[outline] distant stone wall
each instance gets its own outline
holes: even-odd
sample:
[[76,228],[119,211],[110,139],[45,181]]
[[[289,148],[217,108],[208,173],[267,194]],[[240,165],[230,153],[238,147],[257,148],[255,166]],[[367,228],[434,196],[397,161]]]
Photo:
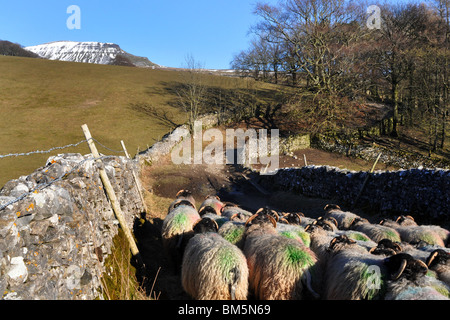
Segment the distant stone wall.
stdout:
[[[0,191],[0,207],[33,190],[38,186],[43,186],[27,196],[0,211],[0,291],[2,299],[43,299],[47,300],[74,299],[94,299],[101,296],[101,285],[100,281],[104,268],[104,260],[111,252],[114,237],[118,232],[118,224],[103,188],[99,175],[98,165],[91,159],[91,155],[83,156],[79,154],[63,154],[49,158],[45,166],[28,175],[8,182]],[[138,170],[137,162],[123,157],[108,157],[102,160],[104,167],[116,193],[129,228],[132,228],[135,217],[143,211],[142,204],[132,174],[132,170]],[[59,181],[51,183],[59,177],[63,178]]]
[[367,176],[370,175],[365,188],[358,201],[358,206],[365,207],[383,214],[396,216],[402,214],[408,214],[417,217],[438,222],[443,221],[448,223],[450,219],[450,170],[436,169],[416,169],[393,171],[379,171],[372,173],[350,171],[328,166],[308,166],[300,168],[292,168],[280,169],[274,176],[261,176],[259,183],[269,189],[290,191],[313,197],[320,197],[326,199],[335,199],[336,204],[351,207],[356,199]]

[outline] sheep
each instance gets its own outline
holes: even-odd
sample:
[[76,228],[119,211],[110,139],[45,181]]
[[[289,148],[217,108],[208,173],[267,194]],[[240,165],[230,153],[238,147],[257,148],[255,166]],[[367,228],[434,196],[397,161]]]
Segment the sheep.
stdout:
[[231,205],[227,204],[221,209],[221,215],[231,220],[232,216],[234,221],[238,221],[245,222],[254,214],[252,212],[245,210],[235,205]]
[[180,190],[176,195],[176,199],[169,205],[168,212],[172,211],[182,200],[184,200],[192,204],[193,207],[196,208],[195,204],[196,204],[195,200],[190,190]]
[[[198,233],[193,236],[189,241],[186,248],[182,263],[181,275],[183,288],[193,299],[200,300],[245,300],[248,296],[248,268],[246,259],[242,251],[215,232],[219,229],[206,231],[203,227],[199,229],[194,227]],[[212,220],[204,217],[200,225],[204,224],[203,220],[207,220],[206,225],[210,225]]]
[[342,300],[381,299],[385,284],[382,276],[384,269],[383,260],[386,257],[372,254],[365,247],[359,246],[355,240],[351,240],[346,235],[342,235],[335,238],[330,242],[329,251],[330,251],[326,267],[323,298],[327,300]]
[[226,205],[222,202],[221,202],[219,197],[217,196],[216,196],[211,195],[207,196],[200,206],[199,212],[200,211],[205,207],[210,207],[214,209],[216,214],[220,216],[221,214],[221,209]]
[[284,213],[283,212],[282,217],[287,223],[292,224],[301,225],[301,221],[304,216],[304,214],[300,212],[296,213]]
[[406,253],[399,253],[385,259],[384,264],[386,266],[389,279],[387,280],[386,293],[384,297],[385,300],[449,300],[448,296],[443,295],[442,293],[443,284],[439,281],[426,275],[428,271],[427,265],[422,261],[414,258],[410,255]]
[[174,265],[175,270],[180,266],[185,245],[186,245],[189,238],[193,236],[193,227],[195,223],[202,219],[201,218],[197,211],[188,200],[180,200],[177,206],[169,212],[169,214],[164,219],[161,230],[161,235],[163,247],[167,255]]
[[437,249],[430,253],[430,254],[426,261],[426,264],[428,268],[436,273],[438,279],[445,283],[450,289],[450,252],[446,251],[443,249]]
[[385,219],[381,220],[379,224],[385,226],[389,227],[396,230],[400,235],[402,241],[412,244],[421,244],[436,245],[442,247],[446,246],[445,245],[441,235],[437,233],[438,229],[431,228],[424,226],[419,226],[416,224],[411,222],[412,217],[403,221],[409,221],[406,225],[399,223],[400,216],[396,221]]
[[[407,215],[405,216],[403,215],[398,217],[395,223],[402,227],[416,227],[427,231],[434,234],[430,240],[434,243],[426,243],[433,244],[438,244],[443,247],[444,247],[450,243],[450,231],[446,229],[436,225],[418,225],[412,216]],[[435,241],[434,239],[437,235],[442,241],[438,240]]]
[[271,215],[269,210],[261,209],[246,222],[244,253],[247,258],[249,269],[249,288],[254,294],[256,299],[265,300],[285,300],[305,298],[311,296],[317,298],[319,297],[313,288],[312,275],[319,274],[315,268],[317,258],[311,250],[298,241],[279,235],[276,229],[276,221]]
[[376,246],[373,247],[368,251],[372,254],[378,254],[376,255],[382,254],[387,256],[394,255],[403,251],[402,247],[397,243],[389,239],[381,239]]
[[298,212],[296,213],[289,213],[285,214],[284,218],[290,223],[292,223],[292,221],[294,221],[299,218],[300,219],[300,223],[296,222],[296,224],[298,224],[304,228],[308,225],[314,222],[316,219],[310,217],[306,217],[302,212]]
[[375,224],[371,224],[367,219],[361,218],[357,218],[350,224],[350,229],[361,232],[367,235],[372,241],[378,242],[383,239],[389,239],[395,242],[401,242],[401,238],[399,233],[394,229],[383,225]]
[[329,204],[324,207],[324,209],[326,212],[325,217],[333,217],[338,223],[338,228],[342,230],[348,230],[352,222],[355,218],[360,218],[359,216],[355,214],[350,212],[344,211],[337,205],[333,204]]

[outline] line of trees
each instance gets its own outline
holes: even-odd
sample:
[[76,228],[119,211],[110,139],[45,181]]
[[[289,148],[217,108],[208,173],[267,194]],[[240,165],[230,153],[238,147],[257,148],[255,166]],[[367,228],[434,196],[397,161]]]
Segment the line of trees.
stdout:
[[[449,68],[450,0],[425,0],[421,3],[395,4],[379,4],[379,17],[371,15],[366,11],[370,4],[349,0],[284,0],[275,5],[257,3],[254,13],[261,19],[250,31],[255,35],[249,47],[235,55],[231,64],[233,69],[239,70],[244,76],[252,76],[259,80],[288,84],[307,90],[319,99],[320,110],[314,110],[318,114],[322,113],[325,122],[332,122],[336,114],[333,110],[342,107],[341,97],[352,100],[362,97],[382,100],[392,106],[391,124],[386,128],[387,134],[397,137],[399,124],[416,126],[418,122],[427,128],[433,150],[445,147],[449,107]],[[379,28],[368,28],[368,17],[379,19]]]

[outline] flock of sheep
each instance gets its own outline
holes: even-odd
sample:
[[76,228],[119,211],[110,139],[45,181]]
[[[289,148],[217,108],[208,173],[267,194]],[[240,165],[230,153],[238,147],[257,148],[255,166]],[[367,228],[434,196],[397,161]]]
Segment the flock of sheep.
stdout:
[[401,300],[450,300],[450,232],[438,226],[430,225],[418,225],[411,216],[402,216],[395,220],[384,220],[375,225],[353,213],[341,210],[338,205],[327,205],[324,209],[324,215],[317,219],[309,218],[300,213],[278,213],[265,207],[253,213],[236,206],[224,203],[216,196],[207,196],[197,211],[195,200],[189,191],[181,190],[170,206],[161,231],[164,249],[181,275],[182,288],[195,300],[242,300],[246,299],[269,300],[316,299],[329,300],[349,300],[372,299]]

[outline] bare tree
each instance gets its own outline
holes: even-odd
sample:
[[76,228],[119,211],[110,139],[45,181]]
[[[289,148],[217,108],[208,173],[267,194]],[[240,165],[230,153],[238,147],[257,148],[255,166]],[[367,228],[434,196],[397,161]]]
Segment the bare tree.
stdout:
[[192,133],[195,120],[199,117],[206,94],[207,90],[201,70],[204,69],[202,65],[197,61],[196,61],[192,55],[188,55],[185,59],[186,63],[186,70],[182,74],[181,85],[175,89],[177,94],[179,103],[188,116],[188,125]]

